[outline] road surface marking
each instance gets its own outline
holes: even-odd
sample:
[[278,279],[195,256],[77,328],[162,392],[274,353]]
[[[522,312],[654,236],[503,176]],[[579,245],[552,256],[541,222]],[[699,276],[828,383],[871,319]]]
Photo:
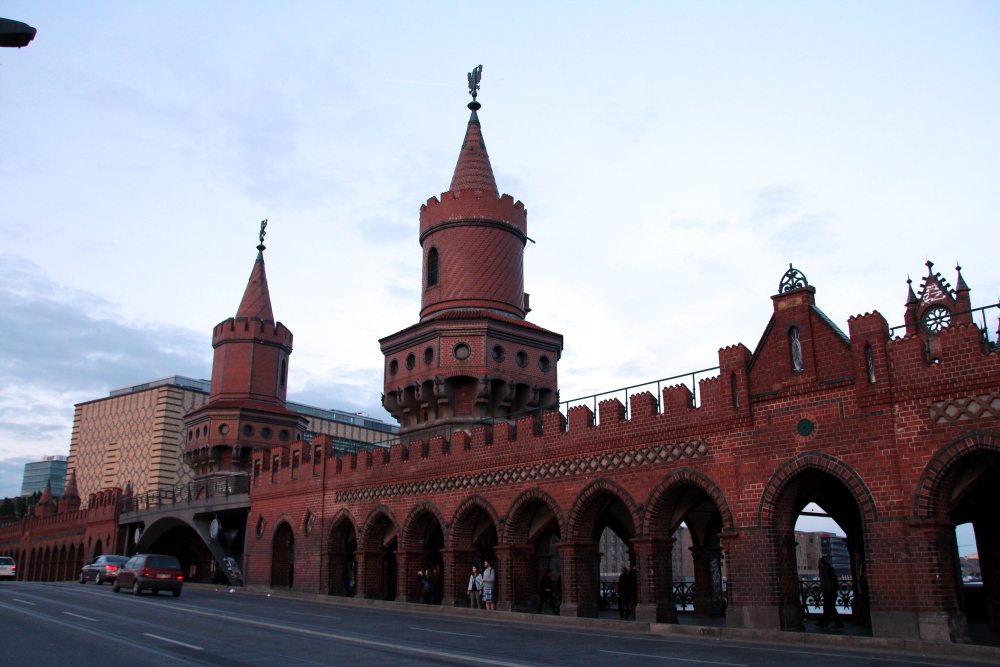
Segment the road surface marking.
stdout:
[[85,620],[92,621],[97,621],[98,619],[93,618],[74,613],[72,612],[64,611],[63,614]]
[[337,620],[341,620],[340,617],[325,615],[327,614],[320,614],[307,612],[297,611],[289,611],[285,613],[292,615],[299,615],[304,616],[321,618],[333,621]]
[[748,665],[741,663],[736,663],[691,659],[651,654],[622,652],[618,651],[605,650],[601,650],[602,653],[614,654],[619,655],[648,658],[682,662],[712,665],[724,665],[734,667],[748,667]]
[[13,598],[13,600],[18,602],[32,606],[36,606],[36,603],[31,602],[24,600],[16,598]]
[[204,650],[203,648],[195,645],[171,639],[150,633],[143,633],[145,636],[163,641],[169,643],[200,651]]
[[430,628],[411,626],[409,629],[414,630],[439,634],[460,636],[485,639],[487,637],[483,635],[443,631]]

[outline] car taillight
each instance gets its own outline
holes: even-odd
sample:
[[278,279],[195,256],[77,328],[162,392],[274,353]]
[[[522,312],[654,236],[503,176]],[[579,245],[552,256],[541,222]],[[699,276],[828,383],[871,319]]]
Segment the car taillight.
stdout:
[[155,577],[155,572],[152,570],[145,568],[141,571],[141,576],[149,578]]
[[15,565],[11,567],[12,571],[12,572],[16,572],[16,565]]
[[109,572],[116,572],[119,568],[115,565],[110,565],[110,564],[105,566],[106,571]]
[[176,577],[178,581],[183,581],[183,575],[179,574]]

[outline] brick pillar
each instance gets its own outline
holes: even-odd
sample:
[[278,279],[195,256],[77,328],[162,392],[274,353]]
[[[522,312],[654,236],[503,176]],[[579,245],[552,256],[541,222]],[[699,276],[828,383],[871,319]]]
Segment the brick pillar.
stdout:
[[672,554],[675,538],[649,538],[635,538],[630,541],[636,560],[637,582],[635,618],[637,621],[674,623],[678,620],[674,602],[672,572]]
[[[894,627],[891,622],[906,614],[908,602],[916,605],[915,638],[931,641],[968,641],[969,631],[964,615],[959,607],[959,589],[961,581],[957,563],[958,555],[955,540],[955,527],[951,522],[931,520],[910,522],[907,542],[897,541],[896,544],[907,544],[909,548],[902,554],[898,548],[891,554],[883,533],[873,540],[879,547],[872,556],[872,598],[871,602],[872,630],[875,636],[883,636],[892,632],[894,636],[913,636],[914,628],[901,625]],[[881,596],[898,597],[899,593],[894,591],[890,577],[892,571],[897,573],[897,588],[899,572],[911,584],[906,587],[913,598],[912,602],[901,599],[893,605],[894,609],[885,609]]]
[[496,609],[507,611],[532,611],[532,591],[536,582],[533,582],[535,567],[531,559],[533,551],[530,544],[500,544],[495,547],[496,559],[494,566],[497,572],[497,591],[495,591]]
[[711,576],[709,557],[709,549],[693,545],[690,549],[692,557],[695,581],[694,590],[693,611],[695,615],[707,616],[711,614],[712,597]]
[[471,571],[473,550],[467,549],[446,548],[441,550],[441,554],[443,561],[443,591],[442,606],[446,607],[457,606],[468,606],[469,602],[467,593],[468,581]]
[[595,544],[573,543],[562,543],[558,546],[562,565],[562,596],[561,615],[568,616],[593,617],[598,616],[599,577],[597,560],[598,554]]
[[729,602],[726,611],[726,627],[766,629],[780,629],[779,603],[777,593],[778,588],[775,581],[774,548],[770,541],[771,531],[762,530],[734,532],[720,535],[725,551],[728,555],[728,579],[727,586]]
[[420,583],[417,577],[417,571],[423,569],[426,552],[417,550],[397,551],[397,589],[396,602],[422,602],[422,593]]
[[382,595],[382,588],[380,584],[384,555],[380,550],[365,551],[357,550],[356,555],[357,560],[356,583],[356,597],[371,599],[380,599]]

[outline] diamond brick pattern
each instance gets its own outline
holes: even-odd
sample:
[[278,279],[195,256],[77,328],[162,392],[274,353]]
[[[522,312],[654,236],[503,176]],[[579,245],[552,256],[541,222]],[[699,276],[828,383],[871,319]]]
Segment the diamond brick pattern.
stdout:
[[995,417],[1000,417],[1000,395],[992,394],[985,394],[981,395],[935,402],[930,405],[929,412],[929,418],[932,424],[949,424],[976,419]]
[[458,489],[483,488],[522,483],[531,480],[549,479],[598,472],[610,472],[640,466],[654,465],[707,456],[710,448],[704,440],[647,447],[621,453],[596,455],[574,459],[539,463],[527,466],[414,482],[366,487],[336,493],[336,502],[345,502],[422,495]]

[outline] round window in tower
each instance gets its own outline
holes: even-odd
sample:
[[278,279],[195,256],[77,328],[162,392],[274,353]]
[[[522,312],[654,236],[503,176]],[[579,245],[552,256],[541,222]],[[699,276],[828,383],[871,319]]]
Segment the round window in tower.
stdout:
[[515,361],[518,366],[522,368],[526,367],[528,362],[528,358],[527,353],[520,349],[515,356]]
[[219,425],[218,429],[219,435],[226,436],[230,431],[230,426],[224,423]]
[[411,353],[406,358],[406,368],[411,371],[415,366],[415,355]]
[[267,440],[271,438],[272,434],[272,430],[268,427],[264,427],[261,431],[261,435],[263,439]]
[[550,361],[548,357],[543,355],[539,358],[538,363],[538,368],[543,372],[547,373],[550,369]]
[[251,437],[254,433],[254,429],[252,425],[247,424],[242,427],[242,433],[244,437]]
[[471,355],[471,349],[468,344],[464,343],[460,343],[454,346],[453,353],[456,359],[460,360],[464,360],[468,359]]
[[424,354],[424,362],[429,365],[433,362],[434,356],[434,348],[429,346],[425,349]]
[[491,352],[493,360],[498,363],[502,363],[505,358],[505,352],[504,348],[500,345],[496,345],[492,348],[492,352]]
[[399,365],[397,359],[392,359],[389,364],[389,375],[394,376],[397,374]]

